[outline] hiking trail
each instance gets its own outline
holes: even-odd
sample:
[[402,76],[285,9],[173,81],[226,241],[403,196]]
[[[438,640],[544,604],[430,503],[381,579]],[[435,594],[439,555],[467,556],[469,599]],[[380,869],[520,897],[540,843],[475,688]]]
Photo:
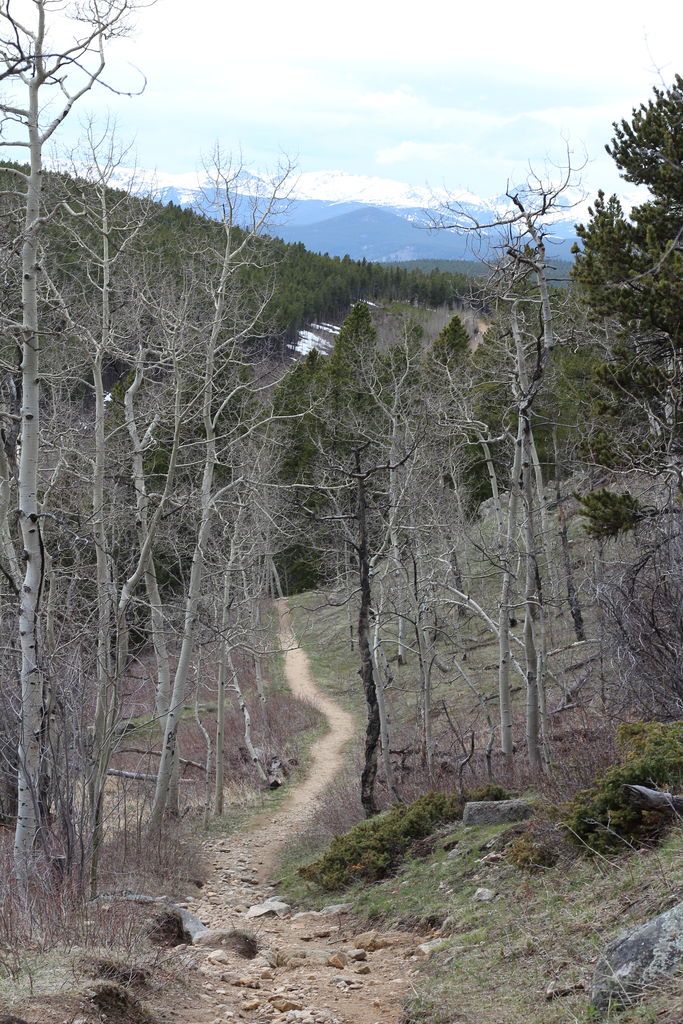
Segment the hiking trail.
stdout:
[[[244,832],[207,840],[203,847],[211,871],[199,897],[186,906],[212,930],[181,954],[195,978],[191,984],[196,994],[189,998],[177,993],[171,1005],[153,1008],[160,1020],[185,1024],[223,1024],[232,1018],[262,1024],[393,1024],[400,1019],[402,1002],[422,957],[416,947],[425,938],[404,932],[387,933],[356,926],[344,904],[297,915],[296,908],[272,909],[278,896],[272,873],[283,846],[315,816],[318,799],[344,763],[345,748],[356,732],[353,717],[316,687],[305,652],[296,643],[287,601],[277,601],[280,645],[284,653],[286,681],[294,694],[317,704],[327,720],[328,731],[311,746],[309,770],[277,810],[259,815]],[[241,928],[257,936],[259,951],[254,959],[246,959],[231,947],[226,931]]]

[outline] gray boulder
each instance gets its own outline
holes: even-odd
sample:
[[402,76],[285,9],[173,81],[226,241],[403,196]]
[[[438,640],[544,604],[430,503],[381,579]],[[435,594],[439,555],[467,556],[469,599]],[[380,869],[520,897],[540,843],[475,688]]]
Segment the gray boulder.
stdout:
[[284,917],[290,912],[290,905],[275,898],[271,897],[262,903],[251,906],[247,911],[245,915],[246,919],[251,919],[269,915],[275,915],[279,917]]
[[591,1000],[596,1009],[603,1010],[620,1004],[629,1003],[659,978],[673,974],[683,967],[683,902],[636,928],[623,933],[607,946],[595,970],[591,992]]
[[480,887],[474,892],[472,899],[477,902],[489,902],[495,899],[496,893],[494,890],[484,887]]
[[477,825],[481,826],[490,825],[512,824],[533,817],[534,809],[527,803],[521,800],[507,800],[503,801],[479,801],[466,803],[463,814],[463,824],[467,826]]

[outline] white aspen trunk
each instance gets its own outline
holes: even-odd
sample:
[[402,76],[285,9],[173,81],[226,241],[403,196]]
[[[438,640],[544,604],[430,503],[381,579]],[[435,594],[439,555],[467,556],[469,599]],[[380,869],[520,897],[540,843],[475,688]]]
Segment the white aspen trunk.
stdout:
[[200,525],[193,554],[188,591],[185,604],[184,622],[180,653],[175,673],[168,713],[166,718],[161,760],[150,820],[150,830],[158,828],[164,813],[168,808],[172,814],[176,808],[169,806],[169,798],[172,794],[171,790],[173,766],[177,759],[177,732],[188,680],[195,643],[196,621],[204,568],[204,554],[210,536],[211,524],[211,505],[210,500],[213,475],[213,459],[205,467],[202,491]]
[[224,804],[224,748],[225,726],[225,694],[227,670],[228,643],[227,634],[229,622],[230,575],[227,570],[224,574],[221,619],[221,637],[218,667],[217,690],[216,764],[216,770],[214,796],[214,812],[216,816],[222,815]]
[[422,700],[421,704],[423,735],[422,743],[424,754],[424,762],[427,768],[428,777],[431,781],[433,774],[433,749],[432,726],[432,703],[431,666],[429,656],[429,649],[425,642],[425,634],[421,622],[418,622],[417,630],[418,648],[422,685]]
[[231,266],[231,224],[225,223],[226,240],[219,280],[214,299],[215,309],[205,357],[202,397],[202,421],[204,437],[204,455],[200,497],[199,523],[192,559],[189,584],[186,598],[182,639],[165,726],[161,760],[149,824],[150,830],[157,830],[166,811],[177,814],[177,787],[173,787],[173,765],[177,763],[177,731],[195,644],[196,619],[203,578],[205,554],[210,537],[213,517],[213,484],[216,461],[216,434],[213,409],[216,351],[225,311],[226,292]]
[[[204,769],[205,773],[204,798],[203,823],[205,829],[207,828],[210,820],[211,802],[211,793],[210,774],[212,754],[212,740],[209,732],[201,721],[200,710],[199,693],[197,689],[197,693],[195,697],[194,710],[195,721],[205,741],[206,747],[206,756]],[[200,679],[200,664],[198,661],[197,672],[197,678]]]
[[[170,697],[170,662],[166,631],[166,623],[153,556],[151,553],[144,571],[144,582],[150,609],[150,626],[157,671],[157,681],[155,691],[155,709],[157,715],[162,722],[168,712]],[[139,352],[134,379],[124,395],[125,420],[132,447],[132,479],[136,497],[136,523],[140,549],[147,543],[149,535],[149,504],[144,467],[144,453],[147,442],[140,439],[135,412],[135,399],[143,382],[144,374],[141,351]],[[180,395],[180,381],[175,395]],[[179,412],[176,408],[176,420]]]
[[401,801],[402,799],[396,785],[391,761],[390,744],[389,720],[386,702],[386,685],[389,681],[389,668],[381,640],[380,631],[382,608],[382,596],[375,612],[373,635],[372,655],[375,672],[376,688],[380,727],[380,738],[382,761],[388,789],[396,800]]
[[16,504],[16,500],[13,496],[13,479],[10,465],[4,445],[0,442],[0,556],[3,562],[3,570],[14,593],[18,596],[20,591],[22,577],[10,528],[10,514]]
[[[557,560],[554,556],[552,540],[552,530],[550,526],[541,466],[533,430],[531,430],[529,442],[531,462],[533,468],[539,513],[541,534],[541,544],[545,569],[550,587],[550,601],[544,600],[544,607],[548,605],[560,608],[562,603]],[[550,619],[550,629],[552,638],[552,619]]]
[[406,640],[406,620],[402,590],[402,568],[396,530],[392,527],[391,554],[396,575],[397,613],[398,617],[396,651],[398,665],[406,665],[406,654],[407,649]]
[[[5,70],[1,77],[12,85],[20,83],[27,97],[25,109],[13,99],[0,98],[0,112],[4,129],[22,128],[27,136],[18,138],[3,137],[4,144],[28,149],[28,173],[13,171],[25,182],[25,215],[21,257],[22,299],[22,382],[18,485],[18,519],[26,571],[20,591],[18,626],[21,661],[20,675],[21,695],[18,752],[18,808],[14,846],[15,871],[20,882],[27,882],[34,842],[40,825],[39,786],[41,767],[41,746],[47,743],[42,659],[39,631],[40,602],[44,573],[44,558],[38,497],[40,438],[40,360],[43,337],[38,312],[39,242],[45,221],[41,219],[42,149],[76,104],[96,84],[104,69],[104,42],[125,33],[125,17],[134,0],[98,0],[68,13],[80,24],[63,53],[46,47],[46,15],[63,16],[61,9],[47,0],[33,0],[34,28],[29,28],[16,19],[8,3],[2,9],[6,28],[0,61]],[[69,75],[76,69],[80,78],[72,92]],[[44,86],[49,96],[40,94]]]
[[396,651],[397,663],[403,666],[406,662],[406,643],[405,638],[406,626],[404,610],[405,602],[402,583],[403,575],[400,552],[399,534],[396,524],[396,515],[400,500],[399,459],[397,455],[398,441],[398,425],[396,419],[392,417],[392,440],[390,454],[390,462],[392,466],[389,472],[389,487],[390,517],[389,528],[391,559],[396,577],[396,602],[398,618]]
[[[93,537],[96,553],[97,623],[97,697],[88,758],[89,792],[91,831],[90,896],[96,896],[99,855],[102,839],[102,802],[104,782],[109,765],[108,738],[119,708],[118,681],[115,677],[115,664],[118,658],[112,658],[114,615],[113,583],[104,518],[106,450],[104,425],[106,411],[102,378],[102,347],[98,346],[93,366],[93,378],[95,397],[95,457],[93,469],[92,498]],[[102,320],[103,341],[107,330],[106,301],[103,293]],[[105,272],[105,281],[108,277],[108,266]]]
[[234,666],[232,649],[228,646],[227,655],[227,665],[231,675],[231,686],[237,696],[240,709],[243,717],[244,733],[244,741],[250,758],[262,782],[268,782],[267,774],[254,748],[251,733],[251,719],[247,703],[240,686],[237,673]]
[[422,603],[419,582],[419,557],[413,552],[412,558],[413,564],[413,583],[412,592],[414,623],[416,644],[420,671],[420,713],[421,735],[421,761],[426,767],[430,780],[433,772],[432,708],[430,653],[429,644],[424,627]]
[[527,414],[524,430],[524,453],[522,461],[522,490],[525,509],[524,530],[525,564],[525,582],[524,599],[525,613],[523,634],[525,648],[527,691],[526,729],[527,753],[530,766],[535,769],[540,769],[542,763],[539,738],[539,686],[543,682],[538,678],[539,658],[536,645],[535,621],[539,614],[539,596],[537,584],[537,564],[536,541],[534,527],[531,455],[529,437],[531,428]]
[[[267,699],[264,687],[262,664],[262,656],[259,650],[255,648],[253,656],[255,677],[255,683],[259,699],[262,705],[266,705]],[[261,628],[261,611],[259,597],[252,598],[252,620],[256,643],[259,641]]]
[[498,637],[499,641],[499,692],[500,734],[501,749],[506,758],[511,759],[513,752],[512,721],[512,713],[510,687],[510,620],[512,608],[512,595],[513,576],[512,561],[514,552],[519,502],[520,475],[522,462],[523,426],[520,415],[512,465],[506,533],[501,557],[502,575],[499,609]]
[[504,524],[498,484],[498,480],[493,459],[488,441],[481,436],[479,439],[483,452],[492,493],[494,512],[496,521],[499,551],[503,549]]
[[561,484],[562,470],[559,445],[557,435],[557,426],[553,425],[553,440],[555,463],[555,480],[558,526],[562,553],[567,597],[576,637],[578,641],[586,640],[585,626],[578,592],[575,583],[569,542],[566,512],[563,504]]
[[43,733],[43,674],[39,649],[39,608],[43,579],[44,559],[39,516],[38,485],[40,421],[40,365],[41,339],[38,314],[38,279],[39,271],[38,246],[40,207],[42,186],[42,144],[39,128],[39,91],[43,83],[44,63],[42,57],[44,34],[44,10],[40,5],[38,31],[35,37],[34,74],[29,83],[29,113],[28,124],[30,163],[27,184],[22,262],[22,379],[20,449],[18,489],[18,517],[23,547],[24,577],[20,592],[19,619],[21,710],[19,725],[17,815],[14,845],[14,863],[17,876],[24,885],[28,880],[33,846],[40,823],[38,797],[41,766],[41,737]]

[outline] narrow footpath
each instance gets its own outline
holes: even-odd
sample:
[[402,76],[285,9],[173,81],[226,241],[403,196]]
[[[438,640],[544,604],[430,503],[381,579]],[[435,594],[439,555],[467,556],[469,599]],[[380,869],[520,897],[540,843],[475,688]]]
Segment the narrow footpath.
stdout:
[[[278,811],[257,818],[247,832],[207,841],[204,849],[211,873],[199,899],[187,906],[211,929],[183,955],[193,976],[198,977],[196,999],[177,999],[163,1014],[164,1021],[188,1024],[221,1024],[232,1019],[277,1024],[394,1024],[400,1019],[402,1002],[421,959],[415,947],[424,939],[404,932],[390,933],[358,928],[344,904],[329,907],[320,912],[299,913],[280,902],[272,875],[280,850],[316,813],[317,802],[344,761],[344,748],[355,733],[352,716],[319,690],[311,675],[307,655],[297,645],[286,600],[278,602],[280,641],[284,653],[286,680],[294,693],[315,702],[327,719],[330,730],[312,746],[309,770]],[[243,929],[258,937],[259,951],[253,959],[244,959],[226,933],[232,929]]]

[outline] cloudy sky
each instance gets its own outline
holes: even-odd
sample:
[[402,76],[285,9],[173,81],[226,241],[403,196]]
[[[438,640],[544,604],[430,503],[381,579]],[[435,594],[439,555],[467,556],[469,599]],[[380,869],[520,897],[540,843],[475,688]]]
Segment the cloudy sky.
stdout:
[[[175,173],[193,171],[217,139],[258,171],[273,167],[282,153],[294,159],[301,171],[338,170],[493,196],[524,176],[530,163],[536,171],[565,161],[568,150],[587,188],[619,186],[605,149],[613,122],[649,96],[654,85],[671,82],[675,72],[683,73],[683,3],[679,0],[574,0],[570,5],[528,0],[519,6],[490,0],[412,0],[345,0],[336,4],[314,0],[255,0],[162,0],[137,13],[135,33],[111,46],[107,81],[123,89],[136,88],[140,68],[148,80],[143,96],[117,98],[102,88],[86,105],[100,117],[107,106],[115,115],[122,138],[134,138],[140,166]],[[73,141],[75,118],[62,132],[64,143]]]

